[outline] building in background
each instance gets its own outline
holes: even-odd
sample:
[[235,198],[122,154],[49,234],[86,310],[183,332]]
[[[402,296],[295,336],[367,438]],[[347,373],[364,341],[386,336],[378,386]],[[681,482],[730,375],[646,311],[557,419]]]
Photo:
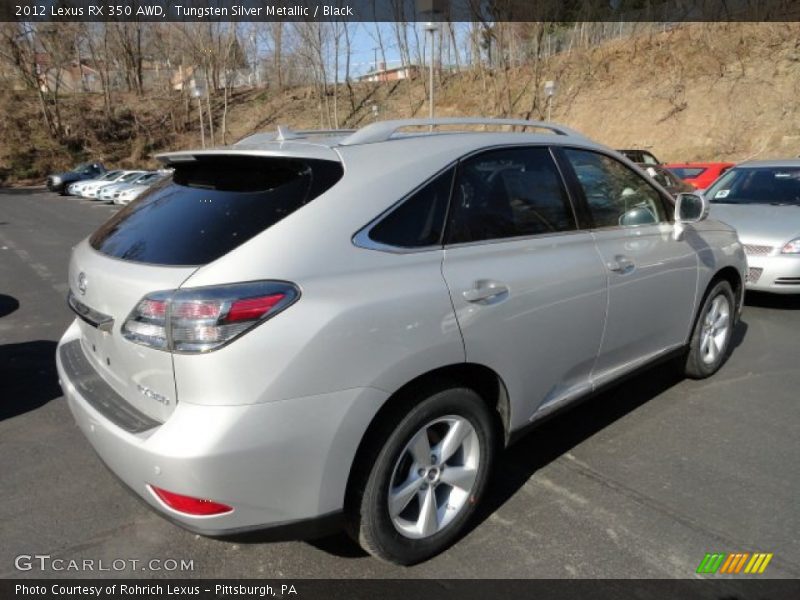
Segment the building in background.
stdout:
[[359,81],[374,82],[384,82],[401,80],[406,79],[414,79],[419,75],[420,71],[419,67],[413,64],[400,66],[387,69],[385,63],[379,63],[378,68],[359,77]]

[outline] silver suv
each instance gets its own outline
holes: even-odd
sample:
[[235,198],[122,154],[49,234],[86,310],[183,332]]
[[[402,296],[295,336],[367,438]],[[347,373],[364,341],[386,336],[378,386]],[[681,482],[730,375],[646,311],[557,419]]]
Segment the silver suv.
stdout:
[[[78,316],[62,338],[56,357],[62,385],[75,419],[104,462],[151,506],[186,529],[214,536],[283,525],[310,535],[340,522],[373,556],[403,564],[422,561],[456,541],[485,492],[496,453],[538,420],[646,364],[678,355],[689,377],[711,376],[724,362],[742,302],[745,256],[734,229],[707,218],[707,201],[695,195],[680,195],[675,206],[669,194],[623,156],[559,125],[511,120],[443,119],[375,123],[355,132],[293,132],[280,127],[276,135],[259,134],[223,149],[177,152],[159,156],[175,173],[124,209],[73,249],[69,273],[69,303]],[[477,124],[539,129],[539,133],[463,131]]]

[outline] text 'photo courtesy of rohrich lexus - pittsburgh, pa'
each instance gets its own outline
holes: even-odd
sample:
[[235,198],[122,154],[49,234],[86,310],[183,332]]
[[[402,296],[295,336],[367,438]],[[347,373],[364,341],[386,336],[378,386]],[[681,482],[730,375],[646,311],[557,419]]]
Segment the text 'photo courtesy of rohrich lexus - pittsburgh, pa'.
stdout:
[[707,197],[686,193],[674,197],[628,158],[560,125],[525,121],[454,118],[377,122],[355,131],[259,133],[222,149],[170,152],[158,157],[173,172],[115,215],[73,250],[69,270],[69,304],[77,315],[57,349],[58,373],[72,413],[100,457],[122,481],[160,513],[189,530],[212,536],[287,526],[342,526],[373,556],[399,564],[415,564],[441,552],[461,536],[485,493],[498,452],[548,415],[651,363],[671,359],[691,379],[712,376],[726,359],[743,300],[747,263],[735,229],[710,217]]

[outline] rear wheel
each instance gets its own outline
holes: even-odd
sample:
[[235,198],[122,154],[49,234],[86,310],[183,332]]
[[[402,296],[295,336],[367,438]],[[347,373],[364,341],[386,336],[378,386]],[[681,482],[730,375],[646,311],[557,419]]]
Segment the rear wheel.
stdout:
[[708,377],[717,371],[726,360],[730,350],[730,346],[734,325],[734,318],[736,303],[730,283],[726,281],[719,281],[709,290],[696,322],[690,343],[690,347],[685,366],[685,374],[689,377],[697,379]]
[[485,489],[494,455],[495,436],[491,414],[487,406],[472,389],[452,387],[426,394],[421,401],[406,412],[387,419],[364,455],[371,465],[362,467],[361,477],[354,484],[350,515],[351,533],[364,549],[378,558],[400,564],[413,564],[434,556],[452,544],[462,533]]

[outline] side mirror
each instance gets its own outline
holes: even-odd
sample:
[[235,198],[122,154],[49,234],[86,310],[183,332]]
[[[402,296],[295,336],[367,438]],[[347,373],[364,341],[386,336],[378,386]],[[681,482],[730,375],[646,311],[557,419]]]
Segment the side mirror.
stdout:
[[708,217],[709,209],[709,203],[703,195],[696,193],[681,193],[676,196],[675,211],[675,219],[676,223],[693,223],[701,221]]

